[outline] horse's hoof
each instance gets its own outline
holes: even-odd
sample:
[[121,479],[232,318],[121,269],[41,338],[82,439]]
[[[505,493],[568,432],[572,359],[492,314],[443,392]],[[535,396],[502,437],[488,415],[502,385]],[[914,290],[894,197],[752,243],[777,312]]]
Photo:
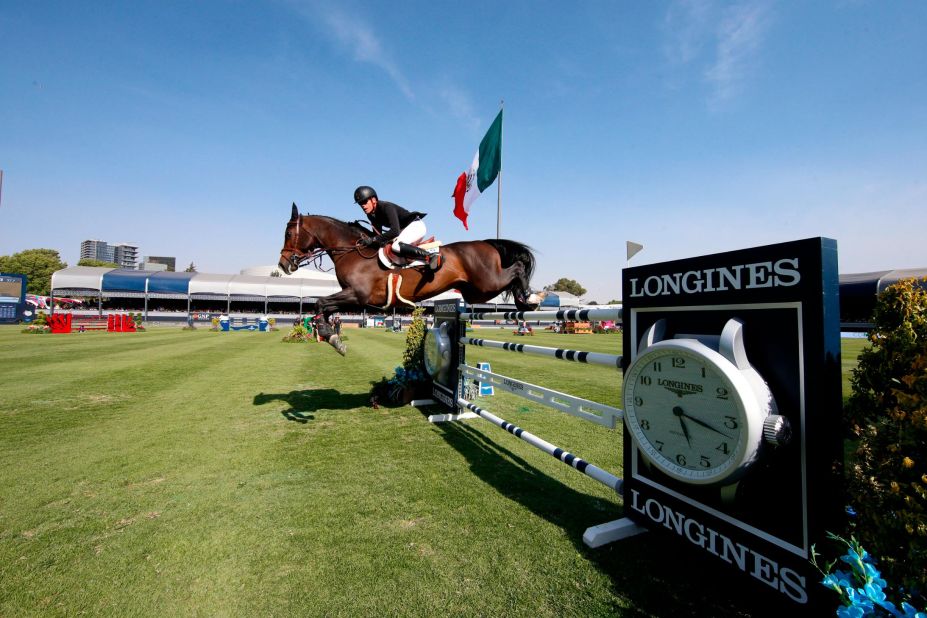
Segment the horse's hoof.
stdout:
[[532,305],[540,305],[545,297],[547,296],[546,291],[541,293],[532,293],[526,298],[526,303]]
[[329,342],[335,349],[340,355],[345,356],[346,352],[346,345],[342,342],[338,336],[333,336],[329,338]]

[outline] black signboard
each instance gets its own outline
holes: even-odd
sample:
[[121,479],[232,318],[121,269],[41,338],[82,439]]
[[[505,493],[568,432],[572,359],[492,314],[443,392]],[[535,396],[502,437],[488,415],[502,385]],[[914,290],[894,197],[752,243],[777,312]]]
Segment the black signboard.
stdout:
[[[777,598],[806,607],[820,591],[826,593],[810,561],[812,544],[822,542],[842,510],[834,475],[842,458],[840,415],[842,411],[837,252],[835,240],[816,238],[625,269],[623,274],[625,398],[624,448],[625,514],[641,524],[703,550],[747,577],[767,585]],[[711,406],[731,405],[732,388],[726,383],[685,379],[684,373],[655,373],[677,362],[694,366],[700,358],[697,347],[722,348],[722,352],[763,380],[745,382],[771,410],[751,458],[738,469],[740,473],[712,482],[710,467],[750,438],[740,432],[746,423],[733,413],[711,418]],[[663,402],[665,435],[649,434],[648,395]],[[658,341],[698,341],[679,354],[654,354]],[[705,352],[709,375],[715,361]],[[693,447],[702,438],[703,455]],[[678,444],[661,453],[665,442]],[[651,358],[653,367],[641,367]]]
[[27,284],[27,276],[23,274],[5,273],[0,273],[0,323],[17,323],[23,319],[26,304],[25,299]]
[[464,333],[458,332],[461,325],[459,314],[461,307],[459,301],[449,301],[445,302],[436,302],[434,306],[434,326],[427,332],[424,347],[426,368],[432,379],[432,395],[435,400],[450,409],[457,410],[457,400],[461,393],[461,382],[458,368],[465,358],[464,346],[460,345],[459,338]]

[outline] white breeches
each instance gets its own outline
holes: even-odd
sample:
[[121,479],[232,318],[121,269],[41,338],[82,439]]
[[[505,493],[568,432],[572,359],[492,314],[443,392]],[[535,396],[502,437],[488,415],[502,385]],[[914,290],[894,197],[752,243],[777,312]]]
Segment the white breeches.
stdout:
[[404,228],[391,243],[393,251],[399,251],[399,243],[413,244],[424,237],[428,233],[423,220],[419,219],[414,221]]

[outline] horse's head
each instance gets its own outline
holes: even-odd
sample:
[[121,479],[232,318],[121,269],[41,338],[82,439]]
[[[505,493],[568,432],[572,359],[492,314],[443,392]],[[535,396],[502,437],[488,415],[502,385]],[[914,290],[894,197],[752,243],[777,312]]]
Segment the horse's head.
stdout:
[[299,214],[297,206],[293,202],[291,218],[286,226],[284,242],[278,267],[287,275],[297,270],[303,261],[308,258],[309,254],[320,246],[317,238],[308,230],[304,229],[302,215]]

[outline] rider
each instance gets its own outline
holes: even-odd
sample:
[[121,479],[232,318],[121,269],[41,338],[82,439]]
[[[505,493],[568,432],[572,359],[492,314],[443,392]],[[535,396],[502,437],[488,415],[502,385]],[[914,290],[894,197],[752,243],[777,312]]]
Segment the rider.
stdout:
[[391,242],[393,251],[399,255],[410,258],[416,258],[425,261],[429,270],[435,271],[440,266],[440,257],[437,253],[431,254],[420,248],[409,244],[425,237],[426,227],[422,220],[427,214],[419,212],[411,212],[392,202],[380,201],[375,190],[368,186],[358,186],[354,193],[354,200],[363,210],[378,235],[374,237],[363,237],[359,243],[366,246]]

